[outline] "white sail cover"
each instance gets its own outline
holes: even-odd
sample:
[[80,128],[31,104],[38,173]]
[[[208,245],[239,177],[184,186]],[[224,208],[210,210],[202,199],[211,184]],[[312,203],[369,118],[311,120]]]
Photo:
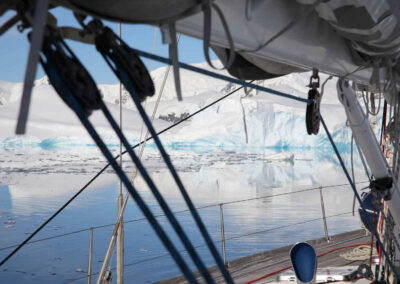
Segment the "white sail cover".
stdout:
[[[315,9],[319,17],[330,23],[342,36],[350,40],[354,49],[364,54],[372,56],[396,56],[400,51],[400,1],[396,0],[331,0],[324,1],[317,5]],[[296,0],[302,4],[312,4],[316,0]]]
[[71,5],[74,10],[79,9],[86,13],[108,19],[118,21],[134,23],[158,23],[177,19],[200,10],[199,4],[199,0],[115,0],[111,1],[107,0],[60,0],[59,2],[69,7]]

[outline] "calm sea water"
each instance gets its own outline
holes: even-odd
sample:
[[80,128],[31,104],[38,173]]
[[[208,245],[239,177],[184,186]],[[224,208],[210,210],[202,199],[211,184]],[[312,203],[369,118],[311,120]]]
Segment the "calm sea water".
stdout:
[[[221,249],[220,220],[220,203],[228,203],[223,206],[227,259],[231,260],[293,243],[317,238],[324,236],[319,187],[343,184],[347,181],[331,149],[321,150],[285,149],[294,155],[294,161],[267,162],[266,158],[283,150],[273,149],[247,149],[233,150],[192,148],[194,149],[168,149],[174,164],[196,207],[215,205],[198,210],[218,248]],[[112,170],[108,170],[86,190],[27,245],[0,268],[0,283],[86,283],[90,227],[94,227],[93,273],[99,271],[116,218],[119,183]],[[0,161],[0,259],[4,258],[14,248],[6,248],[22,241],[86,183],[105,164],[100,154],[94,149],[42,150],[33,151],[2,151]],[[180,271],[166,251],[134,202],[130,199],[125,216],[125,277],[127,282],[148,283],[178,275]],[[360,225],[358,214],[351,215],[353,195],[348,185],[323,188],[329,235],[359,229]],[[187,208],[171,176],[155,150],[150,150],[145,155],[144,161],[153,179],[174,211],[183,211]],[[207,265],[214,263],[188,211],[175,214]],[[135,184],[143,197],[156,215],[162,214],[151,193],[139,176]],[[169,234],[179,250],[184,250],[164,216],[159,216],[158,220]],[[355,161],[357,181],[366,181],[359,161]],[[124,170],[130,175],[134,167],[127,159],[124,163]],[[114,252],[110,267],[115,280],[116,256]],[[349,161],[349,153],[344,153],[344,160]],[[306,189],[312,190],[294,193]]]

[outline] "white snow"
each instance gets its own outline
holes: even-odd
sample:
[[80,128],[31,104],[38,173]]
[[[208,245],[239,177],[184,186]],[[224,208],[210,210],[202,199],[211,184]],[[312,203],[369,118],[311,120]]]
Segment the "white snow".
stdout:
[[[172,147],[190,147],[194,145],[208,147],[238,148],[243,147],[322,147],[330,146],[321,126],[319,136],[307,136],[305,125],[305,103],[300,102],[253,90],[242,101],[245,109],[249,140],[246,145],[240,96],[244,96],[244,92],[240,91],[168,132],[162,136],[164,143]],[[0,81],[0,149],[16,149],[38,147],[44,148],[84,146],[93,143],[74,114],[58,96],[46,77],[35,82],[29,116],[27,136],[15,136],[14,133],[23,84]],[[172,71],[168,77],[154,124],[157,130],[161,130],[180,118],[201,108],[239,86],[182,69],[181,78],[184,102],[177,102]],[[335,78],[327,83],[322,103],[322,113],[337,143],[349,144],[350,131],[345,127],[345,115],[336,95]],[[310,73],[306,73],[295,73],[275,79],[255,82],[266,87],[288,93],[306,99]],[[138,141],[142,122],[128,93],[123,91],[123,129],[132,143]],[[98,85],[104,99],[117,120],[119,116],[119,84],[113,85]],[[92,113],[91,119],[107,143],[116,146],[119,142],[100,111]],[[151,72],[157,90],[155,95],[146,102],[146,109],[151,115],[167,67],[163,67]],[[205,62],[196,66],[210,69]],[[173,118],[168,121],[160,119],[159,116]],[[321,82],[328,76],[321,75]],[[226,75],[227,71],[218,71]]]
[[[326,168],[316,165],[316,176],[310,176],[309,167],[299,167],[293,170],[293,165],[297,163],[309,163],[302,161],[293,163],[292,153],[304,152],[307,159],[324,162],[324,157],[318,156],[317,151],[304,149],[290,150],[291,147],[312,148],[331,147],[321,127],[319,136],[307,136],[305,124],[306,104],[253,90],[242,101],[245,110],[249,141],[246,145],[240,97],[245,93],[240,91],[161,136],[170,154],[174,156],[178,165],[191,156],[191,149],[203,149],[219,158],[208,168],[200,169],[196,179],[189,173],[179,173],[188,188],[202,188],[193,196],[208,203],[197,195],[215,197],[210,193],[215,184],[225,190],[218,198],[222,200],[238,198],[247,184],[247,175],[256,190],[262,189],[266,180],[275,185],[291,184],[294,180],[306,186],[314,183],[314,179],[324,185],[330,182],[325,172],[338,174],[334,167]],[[22,83],[0,82],[0,135],[0,151],[3,163],[3,173],[0,183],[9,185],[14,204],[25,204],[24,200],[37,200],[37,205],[42,202],[42,196],[60,197],[65,195],[70,189],[82,186],[88,178],[100,170],[105,161],[75,115],[60,98],[46,78],[35,81],[26,136],[18,136],[14,134],[22,90]],[[157,118],[161,116],[179,119],[183,115],[196,111],[238,87],[232,84],[187,71],[181,70],[182,87],[184,98],[183,102],[177,102],[172,73],[168,78],[154,124],[158,131],[173,123]],[[335,79],[326,85],[322,108],[322,112],[333,134],[335,141],[348,147],[351,133],[345,126],[345,115],[336,95]],[[269,88],[289,93],[306,99],[310,73],[288,75],[283,77],[256,83]],[[123,93],[123,128],[131,143],[136,143],[139,139],[142,122],[128,94]],[[263,160],[248,168],[240,183],[235,179],[242,171],[227,166],[231,161],[220,161],[231,148],[237,152],[250,150]],[[105,141],[114,150],[118,150],[119,141],[100,112],[96,111],[90,117]],[[115,118],[119,119],[119,84],[111,85],[99,85],[103,97]],[[147,113],[152,113],[166,68],[161,68],[151,73],[158,91],[146,104]],[[154,146],[148,148],[146,157],[153,156],[146,163],[150,170],[155,169],[159,159]],[[165,172],[153,172],[157,184],[166,184],[170,178]],[[97,186],[116,182],[116,175],[106,175],[98,181]],[[48,194],[48,188],[31,185],[48,183],[54,189]],[[271,153],[283,150],[288,153],[270,157]],[[131,164],[124,162],[125,168],[128,172],[134,169]],[[275,167],[265,167],[265,161],[269,159]],[[138,179],[138,188],[146,188],[142,180]],[[74,175],[74,179],[64,182],[66,175]],[[253,198],[254,191],[248,190],[248,198]],[[262,149],[271,146],[279,149]],[[22,209],[28,214],[32,209]],[[195,154],[191,160],[197,163]],[[321,82],[327,77],[321,75]],[[204,68],[207,64],[198,64]]]

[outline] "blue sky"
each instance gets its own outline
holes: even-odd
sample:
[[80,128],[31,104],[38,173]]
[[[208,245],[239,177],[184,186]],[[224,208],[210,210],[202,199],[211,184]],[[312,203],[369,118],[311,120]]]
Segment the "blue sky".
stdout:
[[[5,81],[19,82],[23,81],[27,56],[29,49],[29,43],[26,36],[26,33],[20,34],[15,27],[0,37],[0,80]],[[104,60],[96,50],[94,46],[70,41],[66,41],[84,65],[89,71],[97,83],[117,83],[118,81],[106,64]],[[154,27],[143,25],[134,25],[122,24],[122,38],[132,47],[151,52],[154,34]],[[192,38],[186,36],[182,36],[179,45],[179,57],[180,61],[188,63],[196,63],[205,61],[202,46],[202,41]],[[72,12],[62,8],[58,8],[51,11],[57,17],[59,26],[72,26],[79,27],[73,16]],[[162,44],[159,29],[157,29],[157,36],[155,54],[166,56],[168,55],[168,46]],[[6,12],[0,19],[0,25],[14,14],[11,12]],[[104,22],[104,23],[118,33],[118,23]],[[43,77],[44,73],[40,65],[37,74],[37,78]],[[152,62],[152,70],[163,65],[157,62]],[[216,59],[215,55],[211,51],[212,59]],[[147,66],[149,66],[149,60],[144,60]]]

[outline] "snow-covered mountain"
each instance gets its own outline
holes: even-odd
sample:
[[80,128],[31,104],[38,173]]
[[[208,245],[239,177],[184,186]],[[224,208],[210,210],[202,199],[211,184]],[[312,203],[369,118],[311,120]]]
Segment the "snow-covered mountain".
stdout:
[[[190,147],[194,145],[212,147],[324,147],[329,145],[322,128],[318,136],[307,136],[305,125],[305,104],[303,103],[252,90],[248,96],[242,99],[248,131],[248,142],[246,146],[242,107],[239,98],[244,96],[244,90],[239,92],[194,117],[162,136],[163,142],[173,147]],[[46,77],[35,81],[29,119],[27,135],[23,137],[14,137],[14,132],[22,89],[22,83],[13,83],[0,81],[0,149],[11,149],[15,147],[32,147],[71,146],[93,144],[78,120],[58,96]],[[175,121],[197,110],[238,87],[233,84],[181,69],[182,92],[184,97],[183,102],[177,102],[172,71],[168,76],[154,123],[159,131]],[[335,79],[327,83],[322,104],[322,113],[337,142],[344,144],[349,144],[350,131],[345,127],[345,114],[336,96]],[[307,97],[309,79],[310,73],[295,73],[278,78],[255,83],[303,98]],[[142,122],[128,93],[123,91],[123,127],[132,142],[138,141]],[[98,86],[114,117],[119,118],[119,84]],[[114,135],[99,110],[91,115],[91,119],[108,144],[118,144],[119,140]],[[151,72],[156,88],[156,94],[146,102],[146,110],[151,115],[165,75],[167,67],[163,67]],[[195,66],[210,69],[205,62]],[[321,75],[321,81],[325,80],[326,76]],[[226,75],[227,71],[217,71]]]

